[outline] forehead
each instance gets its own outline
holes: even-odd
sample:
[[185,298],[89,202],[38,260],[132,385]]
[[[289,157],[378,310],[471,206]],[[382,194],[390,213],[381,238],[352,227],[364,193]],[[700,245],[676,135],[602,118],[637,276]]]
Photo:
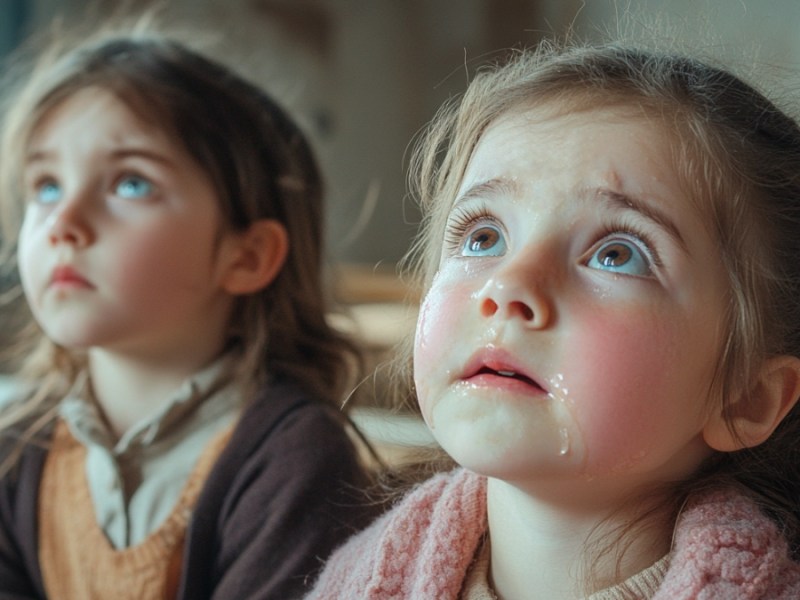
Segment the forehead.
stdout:
[[176,133],[176,95],[157,90],[152,86],[147,85],[147,79],[143,76],[140,80],[126,72],[105,72],[82,75],[67,78],[49,89],[43,88],[39,93],[33,109],[28,113],[20,128],[24,143],[28,141],[44,120],[77,97],[81,98],[81,102],[89,103],[94,96],[102,97],[115,104],[118,109],[129,114],[144,128],[150,127],[154,129],[170,133],[173,138]]
[[[557,178],[572,185],[618,187],[624,184],[642,188],[667,186],[672,193],[678,181],[677,150],[674,136],[668,132],[663,120],[635,108],[616,106],[604,108],[565,111],[557,106],[545,105],[533,107],[522,107],[505,113],[488,125],[475,146],[459,186],[461,192],[481,181],[499,178],[524,183],[542,179],[553,180]],[[640,188],[631,192],[642,193]]]
[[569,108],[548,103],[540,105],[528,106],[523,105],[503,113],[489,123],[478,138],[475,148],[476,152],[489,143],[497,143],[498,138],[515,138],[521,136],[534,136],[540,138],[542,144],[561,144],[565,141],[580,138],[582,143],[600,141],[604,138],[642,144],[667,150],[672,146],[673,142],[663,119],[640,107],[619,105]]
[[143,129],[158,128],[154,119],[147,117],[140,108],[141,102],[138,98],[120,94],[112,89],[97,85],[91,85],[74,89],[64,90],[45,99],[32,114],[29,129],[31,139],[66,115],[68,121],[80,115],[95,116],[102,114],[113,114],[117,118],[121,117]]
[[136,104],[132,105],[127,98],[122,98],[116,91],[96,86],[81,88],[41,106],[41,111],[32,123],[28,134],[23,142],[23,167],[33,160],[66,152],[65,156],[94,148],[98,151],[104,149],[108,151],[140,148],[192,164],[196,162],[178,138],[153,119],[143,117]]

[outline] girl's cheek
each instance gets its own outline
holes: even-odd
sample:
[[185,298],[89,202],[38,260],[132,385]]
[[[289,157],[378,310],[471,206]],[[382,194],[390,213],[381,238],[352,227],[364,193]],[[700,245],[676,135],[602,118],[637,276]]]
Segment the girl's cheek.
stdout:
[[458,324],[463,321],[464,302],[459,302],[459,293],[456,287],[444,285],[438,274],[421,305],[416,328],[414,348],[414,376],[418,397],[423,414],[428,422],[435,398],[440,394],[443,388],[453,378],[453,355],[459,339],[456,335]]
[[425,419],[430,425],[432,406],[430,401],[431,395],[431,386],[432,365],[439,361],[441,354],[441,344],[443,323],[437,319],[437,315],[440,311],[441,298],[432,289],[425,298],[420,308],[415,335],[414,352],[414,377],[419,405]]
[[444,299],[438,288],[433,287],[424,298],[417,321],[414,349],[415,362],[422,366],[428,363],[431,356],[441,352],[441,341],[445,324],[440,317],[447,312],[442,310]]
[[414,353],[421,366],[430,365],[430,361],[451,358],[454,353],[454,347],[460,339],[463,343],[466,339],[464,334],[470,326],[474,326],[478,314],[477,309],[472,310],[475,296],[475,288],[479,289],[480,283],[463,267],[446,266],[434,276],[430,287],[422,302],[417,323]]
[[17,260],[21,283],[27,302],[34,308],[38,303],[38,292],[42,291],[36,287],[45,283],[44,262],[37,259],[37,243],[40,247],[45,243],[41,238],[34,235],[27,219],[23,223],[19,236]]
[[586,460],[593,470],[610,471],[635,464],[646,457],[651,442],[659,438],[661,428],[668,426],[671,412],[668,407],[676,402],[674,377],[683,376],[675,372],[672,345],[669,333],[657,327],[645,327],[634,319],[627,324],[614,319],[588,319],[579,326],[583,329],[582,343],[575,346],[569,374],[571,384],[569,398],[587,452]]

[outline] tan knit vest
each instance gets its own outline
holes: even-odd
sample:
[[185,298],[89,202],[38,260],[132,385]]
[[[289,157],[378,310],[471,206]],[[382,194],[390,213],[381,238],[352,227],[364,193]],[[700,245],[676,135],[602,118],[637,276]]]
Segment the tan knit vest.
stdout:
[[212,467],[230,437],[230,427],[215,438],[203,452],[189,477],[176,505],[165,521],[140,544],[117,550],[108,541],[96,520],[85,474],[86,449],[72,435],[64,422],[59,421],[44,469],[39,494],[39,559],[48,600],[151,600],[174,599],[177,593],[186,528],[198,495]]

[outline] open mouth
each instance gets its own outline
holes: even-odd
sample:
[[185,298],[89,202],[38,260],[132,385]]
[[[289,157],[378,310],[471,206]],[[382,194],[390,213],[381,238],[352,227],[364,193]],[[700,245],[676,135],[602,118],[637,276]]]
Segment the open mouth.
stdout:
[[540,391],[545,391],[541,385],[533,379],[523,373],[513,370],[505,368],[492,368],[486,365],[484,365],[466,378],[466,380],[483,380],[489,378],[496,378],[507,379],[511,381],[516,381],[526,386],[534,388]]
[[464,382],[483,387],[492,388],[503,388],[527,395],[532,393],[536,395],[548,393],[548,389],[537,380],[537,375],[532,370],[531,360],[522,360],[518,358],[519,353],[492,346],[478,349],[468,360],[460,378]]
[[500,376],[501,377],[515,379],[536,387],[540,387],[533,379],[523,374],[510,370],[495,370],[488,367],[483,367],[474,375],[480,375],[484,374]]

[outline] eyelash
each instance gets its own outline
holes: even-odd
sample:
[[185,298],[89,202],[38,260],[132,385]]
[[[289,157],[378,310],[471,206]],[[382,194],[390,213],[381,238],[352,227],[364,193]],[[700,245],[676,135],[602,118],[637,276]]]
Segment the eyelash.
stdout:
[[652,267],[657,268],[662,266],[662,262],[658,252],[651,236],[635,223],[624,217],[618,217],[604,225],[599,234],[593,248],[608,238],[622,234],[640,242],[640,248],[646,256]]
[[[444,247],[449,254],[459,252],[462,248],[466,233],[479,223],[490,223],[502,229],[501,224],[485,205],[480,205],[476,207],[459,207],[450,217],[446,225],[444,236]],[[630,237],[641,242],[641,249],[654,268],[659,268],[663,264],[651,236],[630,219],[621,216],[606,223],[596,236],[593,248],[607,238],[622,234]]]
[[473,208],[465,207],[460,207],[455,210],[448,219],[445,229],[444,238],[444,248],[451,254],[461,250],[464,242],[464,237],[468,231],[479,223],[484,222],[490,223],[498,227],[501,227],[499,222],[496,218],[488,209],[484,204]]
[[[142,172],[135,170],[130,169],[122,171],[111,180],[110,188],[115,188],[123,181],[127,179],[134,178],[148,182],[151,186],[155,185],[153,177],[142,174]],[[44,185],[53,183],[58,185],[59,181],[57,177],[47,174],[42,174],[30,179],[30,182],[25,184],[25,187],[31,190],[36,190],[40,188]]]
[[48,174],[42,174],[30,179],[29,182],[25,183],[25,196],[26,202],[33,202],[37,200],[36,196],[41,188],[45,185],[53,184],[54,185],[59,185],[58,179]]

